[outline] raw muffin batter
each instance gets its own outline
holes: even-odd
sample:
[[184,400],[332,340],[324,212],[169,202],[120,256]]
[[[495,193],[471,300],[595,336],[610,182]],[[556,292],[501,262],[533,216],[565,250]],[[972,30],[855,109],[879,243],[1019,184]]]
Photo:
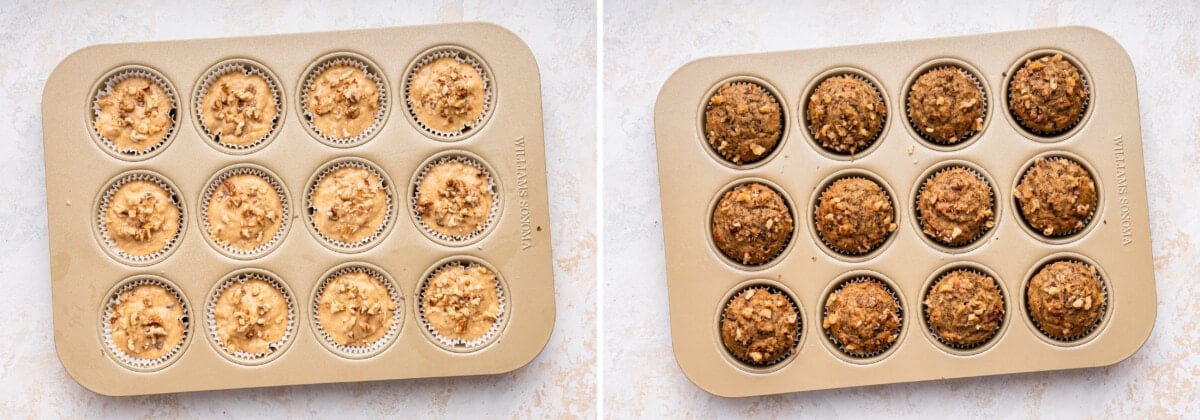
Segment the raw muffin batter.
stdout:
[[969,270],[959,269],[946,274],[934,283],[925,297],[924,304],[927,310],[927,320],[938,338],[951,345],[966,347],[983,343],[996,334],[1004,318],[1004,302],[993,278]]
[[799,318],[797,312],[782,292],[759,289],[747,289],[734,297],[726,307],[721,324],[722,341],[727,349],[738,359],[755,364],[772,362],[791,354],[794,350]]
[[331,138],[344,139],[351,138],[363,133],[374,124],[381,101],[378,85],[360,68],[352,65],[341,64],[329,67],[320,73],[313,81],[307,92],[307,112],[312,115],[312,125],[322,134]]
[[347,243],[353,243],[372,236],[385,221],[388,202],[387,192],[383,186],[379,176],[364,168],[348,166],[333,171],[322,178],[312,194],[311,203],[316,210],[312,215],[317,230],[330,238]]
[[837,342],[842,350],[856,357],[866,357],[885,350],[893,345],[898,338],[900,324],[898,303],[881,283],[874,281],[862,281],[847,284],[830,295],[825,304],[826,315],[822,321],[822,326]]
[[368,347],[384,336],[393,323],[396,305],[382,279],[366,272],[346,272],[330,280],[325,286],[318,302],[318,315],[322,329],[335,343],[345,346]]
[[1089,332],[1102,315],[1102,306],[1104,302],[1100,280],[1095,268],[1085,263],[1074,261],[1059,261],[1043,267],[1030,281],[1026,290],[1028,308],[1033,319],[1039,328],[1050,337],[1061,340],[1068,340]]
[[1084,228],[1095,210],[1097,203],[1097,196],[1095,184],[1090,173],[1079,164],[1068,159],[1053,159],[1039,158],[1026,173],[1014,191],[1022,214],[1031,227],[1047,236],[1063,236]]
[[116,148],[122,150],[131,149],[137,152],[142,152],[159,143],[165,137],[173,123],[173,118],[170,114],[172,102],[164,87],[146,77],[132,76],[115,83],[108,94],[97,99],[99,112],[95,117],[94,126],[104,138],[111,142]]
[[427,322],[439,336],[453,340],[470,341],[477,340],[485,336],[501,315],[496,275],[486,268],[475,264],[465,266],[452,263],[440,269],[428,282],[424,290],[421,309]]
[[958,246],[968,244],[979,235],[994,226],[994,215],[988,184],[960,166],[938,174],[926,182],[923,190],[919,193],[918,202],[923,232],[930,237],[949,246]]
[[782,115],[780,107],[775,98],[762,87],[752,83],[726,83],[710,98],[705,114],[705,133],[710,146],[720,155],[734,164],[752,163],[765,158],[776,146],[782,134]]
[[452,237],[467,237],[482,230],[487,222],[495,200],[488,175],[478,167],[459,161],[452,160],[439,163],[431,167],[422,178],[418,186],[417,212],[424,224],[435,232]]
[[228,287],[220,293],[215,305],[214,316],[218,338],[228,353],[243,352],[253,354],[264,354],[275,350],[282,340],[289,326],[287,299],[282,292],[264,280],[252,278],[244,281],[232,281]]
[[1054,54],[1027,61],[1014,75],[1009,85],[1009,107],[1018,118],[1021,125],[1033,131],[1044,134],[1055,134],[1070,129],[1078,122],[1084,110],[1083,105],[1088,96],[1078,69],[1059,54]]
[[438,131],[448,133],[456,133],[472,127],[475,122],[482,114],[485,102],[486,92],[483,78],[475,67],[466,62],[461,62],[452,57],[443,57],[431,61],[420,68],[412,77],[409,88],[409,104],[417,119],[426,126]]
[[879,94],[868,82],[849,75],[827,77],[818,85],[807,102],[807,116],[811,132],[817,141],[825,148],[833,152],[853,154],[874,142],[887,115],[887,109]]
[[867,253],[885,241],[889,235],[897,229],[897,225],[894,221],[894,209],[886,193],[876,182],[862,178],[844,178],[836,181],[822,193],[816,216],[817,229],[823,239],[837,249],[846,253],[857,254]]
[[110,305],[111,313],[109,317],[111,328],[111,339],[117,350],[135,359],[156,359],[168,354],[182,342],[186,328],[182,320],[184,312],[181,302],[164,287],[153,284],[141,284],[125,290],[119,294],[117,303]]
[[929,71],[921,75],[912,85],[908,98],[908,112],[915,129],[923,135],[946,144],[952,144],[960,141],[968,134],[983,129],[983,95],[979,87],[963,70],[956,67],[948,67]]
[[277,114],[277,107],[273,93],[267,81],[261,76],[240,71],[232,71],[218,77],[209,86],[202,100],[201,119],[207,131],[223,144],[241,146],[252,144],[267,135]]
[[272,184],[260,176],[252,174],[237,174],[226,178],[214,191],[207,205],[208,233],[216,244],[223,247],[231,247],[245,251],[253,250],[269,242],[282,226],[283,209],[281,198]]
[[793,230],[793,220],[789,210],[782,197],[775,191],[769,187],[760,183],[751,182],[737,187],[724,194],[713,213],[712,228],[713,241],[719,250],[728,257],[747,265],[760,265],[772,260],[787,244]]
[[170,241],[174,239],[179,230],[180,209],[171,199],[169,194],[164,188],[153,182],[142,180],[133,180],[121,185],[110,198],[104,219],[107,233],[118,249],[130,255],[139,256],[150,255],[165,249]]

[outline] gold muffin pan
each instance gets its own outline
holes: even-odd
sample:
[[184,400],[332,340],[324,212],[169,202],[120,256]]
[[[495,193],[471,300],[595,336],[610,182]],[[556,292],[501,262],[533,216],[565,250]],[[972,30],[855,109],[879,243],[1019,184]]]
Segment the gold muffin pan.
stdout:
[[[483,22],[337,32],[90,46],[68,56],[50,75],[42,98],[55,341],[59,357],[67,372],[82,385],[104,395],[127,395],[317,383],[508,373],[528,363],[544,348],[553,327],[555,309],[539,73],[534,57],[524,42],[504,28]],[[414,119],[390,114],[406,113],[405,77],[428,52],[448,49],[469,55],[488,74],[489,108],[469,131],[450,138],[433,138]],[[482,342],[467,346],[443,343],[420,321],[420,287],[435,269],[453,263],[482,265],[495,272],[504,308],[497,325]],[[496,202],[484,231],[465,240],[437,238],[412,215],[409,200],[416,186],[393,183],[415,180],[433,159],[467,159],[483,167],[492,179]],[[308,191],[325,169],[338,164],[365,165],[378,172],[390,197],[391,214],[374,238],[344,247],[319,235],[309,222]],[[333,272],[365,268],[382,274],[397,305],[395,329],[372,348],[340,348],[324,339],[313,310],[317,290]],[[211,183],[230,173],[267,173],[283,200],[288,218],[274,240],[253,252],[233,252],[208,239],[202,219]],[[186,340],[170,355],[154,361],[128,360],[108,345],[105,313],[115,293],[128,284],[163,284],[186,305]],[[267,277],[289,300],[288,336],[264,356],[228,354],[213,335],[209,305],[228,278]],[[346,141],[322,137],[306,119],[301,92],[313,69],[339,58],[361,63],[380,78],[381,105],[372,130]],[[244,148],[219,145],[201,126],[194,97],[217,70],[261,72],[271,80],[279,113],[267,138]],[[160,144],[142,154],[117,150],[92,127],[94,99],[112,75],[136,74],[159,80],[169,91],[173,124]],[[165,251],[146,257],[124,255],[104,237],[100,209],[115,183],[141,178],[164,186],[181,212],[179,232]]]
[[[1069,27],[1051,29],[821,49],[706,58],[684,65],[667,80],[658,96],[654,115],[665,243],[672,339],[678,364],[689,379],[708,392],[724,396],[748,396],[865,385],[1111,365],[1131,356],[1145,341],[1154,323],[1156,304],[1135,74],[1127,54],[1112,38],[1091,28]],[[778,191],[792,211],[795,231],[775,259],[752,267],[730,260],[715,247],[711,234],[713,209],[723,192],[749,181],[762,182]],[[703,116],[709,98],[718,87],[733,80],[759,83],[782,104],[784,121],[778,146],[762,160],[739,167],[714,154],[704,137]],[[742,363],[725,349],[718,331],[725,302],[738,291],[756,285],[785,291],[801,309],[798,347],[780,363],[765,367]],[[1047,237],[1027,226],[1013,197],[1014,188],[1033,161],[1042,156],[1071,158],[1088,170],[1096,183],[1098,203],[1089,225],[1070,236]],[[1007,107],[1007,87],[1011,76],[1028,58],[1060,53],[1079,68],[1090,96],[1075,128],[1046,137],[1022,128]],[[822,78],[845,73],[871,82],[889,110],[879,138],[852,156],[825,151],[810,135],[804,119],[806,98]],[[1025,285],[1041,267],[1061,259],[1082,261],[1097,267],[1106,297],[1100,319],[1088,334],[1072,340],[1055,340],[1038,331],[1025,306]],[[963,267],[993,276],[1003,296],[1005,314],[995,336],[980,345],[960,350],[938,341],[925,320],[923,302],[928,287],[948,270]],[[948,65],[958,65],[977,77],[985,99],[983,129],[959,143],[944,145],[919,137],[910,126],[905,110],[909,85],[926,70]],[[848,255],[827,247],[815,230],[814,216],[820,193],[834,180],[849,176],[877,181],[892,201],[897,228],[877,247],[863,254]],[[923,234],[914,203],[924,181],[941,169],[964,166],[991,184],[995,225],[966,246],[947,246]],[[839,350],[821,326],[827,296],[844,281],[867,277],[888,284],[900,305],[901,323],[897,341],[878,353],[859,358]]]

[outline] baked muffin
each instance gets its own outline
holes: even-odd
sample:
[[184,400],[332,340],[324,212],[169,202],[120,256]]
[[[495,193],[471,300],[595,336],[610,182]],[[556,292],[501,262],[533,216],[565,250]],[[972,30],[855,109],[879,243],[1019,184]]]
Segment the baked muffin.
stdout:
[[877,139],[887,115],[887,110],[878,91],[869,82],[850,75],[840,75],[826,78],[815,88],[807,103],[806,111],[810,132],[821,146],[836,153],[853,154],[867,147]]
[[1040,330],[1051,337],[1060,340],[1069,340],[1090,332],[1095,324],[1100,319],[1105,299],[1099,276],[1095,268],[1085,263],[1074,261],[1058,261],[1044,267],[1029,281],[1026,292],[1028,309],[1033,320]]
[[175,120],[171,113],[173,106],[171,98],[163,86],[149,78],[140,76],[132,76],[123,79],[114,84],[105,95],[98,97],[96,101],[97,110],[93,124],[96,130],[119,150],[132,150],[136,152],[143,152],[160,143],[169,132]]
[[732,298],[725,308],[721,323],[721,336],[723,344],[737,359],[754,364],[765,364],[774,362],[794,352],[799,326],[799,315],[787,296],[781,292],[767,289],[746,289]]
[[307,97],[307,113],[311,115],[311,123],[318,132],[327,137],[338,139],[348,139],[360,135],[374,124],[381,105],[380,89],[376,82],[357,66],[346,64],[338,64],[326,68],[314,78],[306,93]]
[[722,157],[735,164],[753,163],[766,157],[777,145],[781,138],[783,128],[781,108],[776,99],[765,89],[757,84],[743,82],[739,83],[727,83],[711,96],[705,112],[705,131],[707,140],[712,148]]
[[274,92],[266,79],[260,75],[241,71],[231,71],[216,78],[207,88],[201,102],[201,120],[206,131],[221,144],[235,146],[244,146],[252,144],[263,138],[271,131],[273,122],[278,112]]
[[897,228],[893,206],[889,197],[879,184],[871,180],[860,178],[843,178],[832,183],[821,195],[816,214],[816,223],[818,232],[823,240],[838,251],[850,254],[863,254],[871,251],[884,242]]
[[322,331],[334,342],[343,346],[368,347],[384,337],[393,324],[397,305],[383,279],[369,272],[363,271],[351,271],[340,274],[328,281],[318,299],[317,313]]
[[882,283],[869,280],[849,283],[830,294],[825,304],[825,314],[822,321],[822,327],[834,340],[841,350],[855,357],[869,357],[886,350],[897,341],[900,329],[899,303]]
[[140,284],[121,291],[114,302],[109,303],[110,312],[108,318],[111,330],[110,337],[116,350],[133,359],[153,360],[172,353],[182,342],[186,332],[185,313],[182,303],[174,294],[159,284]]
[[917,198],[923,232],[931,238],[946,245],[955,246],[966,245],[994,226],[995,222],[991,195],[989,184],[960,166],[939,173],[926,181]]
[[207,233],[217,246],[246,251],[254,250],[270,242],[282,227],[284,212],[282,200],[276,188],[267,180],[256,174],[246,173],[232,175],[226,178],[215,188],[206,205]]
[[959,347],[972,347],[984,343],[996,334],[1004,318],[1004,300],[993,278],[970,270],[959,269],[947,273],[933,283],[925,297],[924,304],[929,325],[938,339],[949,345]]
[[180,208],[171,198],[171,194],[157,183],[145,180],[131,180],[121,185],[109,198],[109,203],[103,217],[107,235],[119,250],[133,256],[145,256],[154,254],[166,249],[179,233],[180,227]]
[[421,311],[428,325],[438,336],[458,342],[470,342],[483,338],[497,321],[501,315],[500,301],[497,276],[485,267],[474,264],[467,265],[451,264],[442,268],[429,279],[424,288],[421,304]]
[[443,133],[456,133],[471,128],[483,113],[487,94],[484,79],[472,63],[460,61],[453,57],[442,57],[433,60],[419,68],[410,80],[408,99],[409,105],[417,120],[427,127]]
[[238,353],[261,354],[270,353],[278,348],[290,327],[288,300],[282,291],[260,278],[250,278],[243,281],[234,280],[218,295],[213,311],[216,335],[226,351],[231,354]]
[[386,220],[389,196],[378,174],[370,170],[355,166],[344,166],[324,175],[311,193],[312,221],[317,230],[328,238],[346,243],[354,243],[373,236]]
[[962,140],[969,134],[982,130],[984,105],[983,94],[978,84],[961,68],[951,66],[928,71],[917,78],[909,90],[907,112],[914,129],[922,136],[943,144],[953,144]]
[[1035,230],[1047,236],[1063,236],[1071,234],[1083,228],[1089,223],[1097,205],[1097,193],[1095,183],[1090,173],[1083,167],[1070,159],[1060,158],[1038,158],[1022,178],[1014,191],[1021,212],[1026,222]]
[[478,167],[462,161],[449,160],[432,165],[422,177],[418,185],[416,210],[423,224],[435,232],[454,238],[465,238],[482,231],[488,221],[495,201],[495,197],[489,175]]
[[1023,127],[1040,134],[1056,134],[1072,128],[1079,121],[1089,94],[1078,69],[1058,53],[1029,60],[1014,74],[1009,87],[1009,107]]
[[729,258],[747,265],[760,265],[770,261],[787,245],[793,231],[793,220],[789,209],[780,194],[764,184],[751,181],[725,193],[718,203],[713,213],[712,226],[713,241],[717,248]]

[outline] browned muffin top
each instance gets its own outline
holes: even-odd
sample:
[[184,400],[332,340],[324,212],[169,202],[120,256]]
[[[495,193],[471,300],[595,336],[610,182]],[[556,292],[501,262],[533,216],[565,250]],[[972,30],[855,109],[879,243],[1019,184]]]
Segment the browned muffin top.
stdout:
[[1097,194],[1095,184],[1090,173],[1079,164],[1068,159],[1053,159],[1039,158],[1024,176],[1014,191],[1022,214],[1031,227],[1047,236],[1061,236],[1071,234],[1086,226],[1097,206]]
[[793,353],[798,329],[799,316],[789,299],[781,292],[762,289],[747,289],[733,297],[725,309],[721,324],[722,341],[728,350],[738,359],[757,364],[773,362]]
[[930,237],[945,244],[953,246],[965,245],[995,225],[989,186],[987,183],[960,166],[940,173],[927,181],[918,198],[918,207],[920,211],[923,232]]
[[870,145],[880,132],[887,110],[878,91],[865,81],[850,75],[828,77],[820,83],[809,98],[806,111],[810,130],[817,141],[825,148],[834,152],[852,154]]
[[793,220],[787,205],[778,193],[766,185],[752,182],[735,188],[724,195],[718,203],[713,215],[712,226],[713,240],[718,249],[731,259],[749,265],[760,265],[772,260],[787,244],[793,230]]
[[912,85],[908,98],[908,112],[915,129],[922,135],[942,143],[951,144],[961,141],[969,134],[983,129],[983,94],[980,88],[962,69],[955,67],[948,67],[933,70],[922,74]]
[[880,185],[870,180],[859,178],[844,178],[836,181],[822,193],[816,216],[817,230],[823,239],[838,250],[853,254],[867,253],[885,241],[888,236],[898,228],[894,220],[894,210],[891,201]]
[[1083,106],[1088,94],[1078,69],[1059,54],[1054,54],[1027,61],[1014,75],[1009,85],[1009,106],[1024,127],[1040,134],[1054,134],[1070,129],[1078,122],[1083,111]]
[[825,315],[821,325],[836,341],[842,350],[854,356],[870,356],[887,349],[897,341],[900,327],[899,304],[882,283],[875,281],[862,281],[847,284],[831,294],[825,304]]
[[764,158],[775,148],[781,137],[782,131],[782,115],[780,106],[774,97],[761,86],[751,83],[726,83],[710,99],[705,115],[705,131],[708,142],[717,153],[734,164],[742,164],[755,162]]
[[1004,302],[1001,294],[993,278],[969,270],[959,269],[945,274],[931,287],[924,300],[929,324],[940,339],[949,344],[959,346],[973,346],[985,342],[996,334],[1003,320],[1004,314]]
[[1033,319],[1040,329],[1050,337],[1062,340],[1075,338],[1090,331],[1097,320],[1101,317],[1104,300],[1101,283],[1095,268],[1085,263],[1074,261],[1058,261],[1042,268],[1030,281],[1026,290],[1028,308]]

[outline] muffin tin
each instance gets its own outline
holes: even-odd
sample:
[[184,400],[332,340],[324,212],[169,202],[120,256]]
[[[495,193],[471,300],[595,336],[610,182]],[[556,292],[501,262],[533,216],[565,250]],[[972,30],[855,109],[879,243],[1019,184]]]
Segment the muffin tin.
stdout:
[[[539,72],[529,47],[508,30],[485,22],[336,32],[92,46],[69,55],[49,76],[42,100],[55,343],[63,367],[79,384],[104,395],[127,395],[317,383],[490,374],[512,371],[530,362],[544,348],[553,327],[555,310]],[[457,51],[471,56],[488,77],[488,109],[471,130],[450,138],[433,136],[405,114],[406,74],[430,51]],[[478,264],[495,272],[503,310],[486,340],[466,346],[441,342],[422,322],[419,298],[425,278],[446,264]],[[496,201],[485,229],[465,240],[437,237],[421,225],[409,202],[424,166],[436,159],[468,159],[487,170]],[[326,167],[366,165],[379,173],[389,197],[389,217],[370,240],[349,244],[323,239],[311,225],[308,191]],[[344,141],[322,137],[308,125],[301,96],[311,70],[333,59],[361,62],[379,77],[382,111],[366,134]],[[164,285],[186,306],[183,344],[157,361],[131,363],[112,348],[105,314],[113,295],[136,283]],[[354,348],[330,344],[314,319],[318,290],[330,276],[350,270],[380,273],[397,308],[392,328],[378,346]],[[113,149],[92,126],[92,103],[111,75],[133,74],[158,80],[168,88],[173,123],[163,141],[141,154]],[[263,174],[281,194],[285,219],[276,237],[250,252],[219,246],[206,234],[205,201],[218,181],[234,174]],[[199,124],[197,97],[216,71],[248,71],[268,77],[279,113],[265,139],[243,147],[220,145]],[[214,297],[232,280],[264,279],[287,297],[287,335],[268,355],[227,354],[212,329]],[[180,211],[179,231],[165,251],[148,256],[123,255],[105,237],[100,211],[113,184],[142,179],[164,187]]]
[[[866,385],[1110,365],[1129,357],[1144,343],[1154,323],[1156,304],[1136,83],[1132,64],[1124,50],[1109,36],[1088,27],[1050,29],[811,50],[706,58],[686,64],[667,80],[656,99],[655,120],[673,348],[679,365],[689,379],[708,392],[724,396],[747,396]],[[755,266],[739,264],[722,255],[712,241],[712,209],[724,192],[751,180],[775,187],[791,208],[795,220],[792,238],[774,260]],[[708,146],[703,130],[705,105],[717,87],[732,80],[760,83],[783,104],[784,124],[778,145],[763,160],[739,167],[724,160]],[[1100,198],[1090,223],[1075,234],[1049,238],[1028,227],[1012,193],[1029,164],[1041,156],[1066,157],[1079,161],[1092,174]],[[737,361],[724,347],[719,334],[721,314],[729,297],[748,286],[782,289],[802,310],[795,354],[767,367]],[[1096,266],[1107,298],[1099,321],[1089,334],[1074,340],[1055,340],[1038,331],[1026,310],[1025,285],[1042,266],[1061,259],[1083,261]],[[804,119],[806,98],[824,76],[851,73],[876,85],[888,111],[881,136],[853,155],[832,153],[814,142]],[[1006,91],[1010,77],[1026,60],[1046,54],[1061,54],[1079,68],[1090,96],[1076,126],[1060,134],[1044,136],[1023,129],[1008,108]],[[927,290],[942,274],[960,267],[993,276],[1003,297],[1005,312],[995,337],[974,347],[956,348],[938,341],[929,328],[922,303]],[[823,244],[813,220],[820,193],[829,183],[849,175],[879,182],[892,201],[897,228],[882,244],[862,255],[845,255]],[[985,99],[983,129],[956,144],[943,144],[924,139],[911,128],[905,110],[909,86],[925,70],[953,64],[977,76]],[[923,235],[915,201],[924,180],[948,167],[964,167],[990,184],[995,225],[964,246],[950,246]],[[821,326],[827,296],[845,282],[865,279],[886,283],[900,305],[898,338],[887,350],[859,357],[840,350]]]

